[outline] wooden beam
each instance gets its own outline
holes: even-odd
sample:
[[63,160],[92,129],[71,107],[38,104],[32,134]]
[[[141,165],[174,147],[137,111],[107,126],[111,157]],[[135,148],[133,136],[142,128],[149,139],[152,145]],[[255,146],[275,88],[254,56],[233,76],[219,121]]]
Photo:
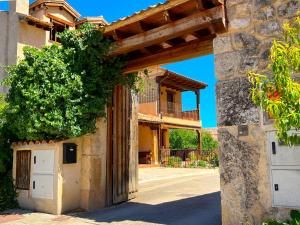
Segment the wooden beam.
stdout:
[[47,13],[46,16],[47,17],[56,21],[72,27],[75,27],[75,23],[71,22],[68,21],[60,18],[51,14]]
[[166,41],[170,39],[178,37],[186,34],[191,33],[203,27],[208,26],[216,20],[225,19],[225,14],[223,6],[219,6],[208,10],[200,12],[179,20],[170,23],[143,33],[138,34],[116,42],[114,50],[111,53],[112,56],[123,54],[145,47]]
[[186,91],[184,90],[190,91],[194,91],[194,92],[198,89],[191,87],[191,86],[180,83],[178,83],[174,81],[168,79],[168,77],[160,84],[163,86],[170,87],[174,87],[172,88],[182,91]]
[[129,61],[127,66],[124,70],[124,73],[128,73],[138,71],[154,65],[161,65],[173,62],[176,62],[191,58],[197,57],[199,56],[211,54],[213,50],[212,40],[203,41],[195,40],[175,47],[169,48],[158,53],[147,56],[137,59]]
[[150,8],[147,10],[145,10],[140,13],[134,15],[123,20],[120,20],[116,22],[111,24],[112,25],[107,26],[105,32],[109,32],[129,24],[134,23],[138,21],[142,20],[146,18],[154,15],[161,12],[172,8],[176,6],[180,5],[189,1],[192,1],[190,0],[171,0],[173,1],[168,1],[167,3],[156,6],[157,7]]

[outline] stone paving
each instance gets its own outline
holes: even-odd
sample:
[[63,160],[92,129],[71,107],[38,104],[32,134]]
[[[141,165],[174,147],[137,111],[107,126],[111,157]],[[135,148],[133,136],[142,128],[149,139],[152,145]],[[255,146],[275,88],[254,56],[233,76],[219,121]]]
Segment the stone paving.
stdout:
[[144,168],[139,170],[140,189],[138,198],[128,202],[106,209],[99,210],[94,212],[78,213],[74,213],[59,216],[20,210],[5,212],[8,214],[0,216],[0,224],[7,225],[59,225],[57,224],[72,225],[105,224],[120,225],[151,225],[155,224],[180,225],[221,225],[221,222],[219,174],[218,170],[208,169],[188,169],[166,168]]

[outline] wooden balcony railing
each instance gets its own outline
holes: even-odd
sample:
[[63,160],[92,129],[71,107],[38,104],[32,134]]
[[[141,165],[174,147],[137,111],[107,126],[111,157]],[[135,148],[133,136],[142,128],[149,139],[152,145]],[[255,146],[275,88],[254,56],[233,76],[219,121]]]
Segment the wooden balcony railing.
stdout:
[[171,117],[182,119],[195,121],[199,121],[200,119],[200,113],[198,109],[186,111],[183,111],[177,109],[182,107],[175,107],[175,105],[173,110],[172,110],[165,108],[163,108],[162,106],[161,111],[162,116]]

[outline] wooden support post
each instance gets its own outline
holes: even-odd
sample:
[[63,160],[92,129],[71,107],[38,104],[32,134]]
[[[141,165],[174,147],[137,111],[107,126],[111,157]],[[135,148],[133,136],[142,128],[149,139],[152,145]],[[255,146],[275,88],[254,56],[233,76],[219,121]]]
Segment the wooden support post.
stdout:
[[196,102],[198,114],[198,118],[200,121],[200,91],[198,90],[195,91],[196,97]]
[[198,138],[198,150],[202,150],[201,136],[201,130],[196,130]]

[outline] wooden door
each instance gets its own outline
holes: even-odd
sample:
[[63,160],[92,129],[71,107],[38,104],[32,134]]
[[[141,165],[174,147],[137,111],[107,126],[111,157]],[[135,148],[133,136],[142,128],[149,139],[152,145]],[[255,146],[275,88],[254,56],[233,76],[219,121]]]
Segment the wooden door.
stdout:
[[107,177],[107,205],[117,204],[128,200],[134,197],[137,190],[137,159],[138,155],[137,142],[137,132],[138,126],[137,117],[136,102],[135,98],[125,86],[117,86],[114,92],[112,106],[108,114],[109,123],[108,134],[111,138],[110,147],[108,153],[108,163],[107,168],[108,172]]

